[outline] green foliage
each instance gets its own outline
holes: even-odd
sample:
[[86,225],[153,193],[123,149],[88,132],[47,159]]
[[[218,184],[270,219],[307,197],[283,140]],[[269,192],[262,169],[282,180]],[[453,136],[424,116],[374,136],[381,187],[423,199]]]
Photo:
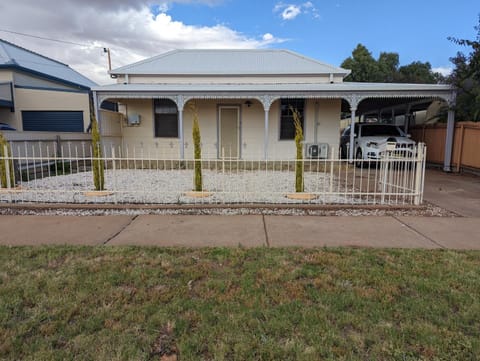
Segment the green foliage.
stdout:
[[92,153],[93,161],[92,165],[93,169],[93,178],[95,190],[99,191],[104,190],[104,168],[102,159],[101,140],[100,133],[98,128],[98,124],[96,119],[95,112],[93,105],[91,100],[90,108],[91,118],[91,127],[92,147],[93,155]]
[[[14,186],[15,181],[14,172],[14,164],[12,159],[7,160],[1,158],[5,157],[6,158],[11,157],[11,150],[10,145],[4,137],[0,131],[0,165],[1,188],[7,188],[9,184],[8,185],[7,178],[7,163],[8,163],[10,183],[10,187]],[[5,154],[5,147],[7,148],[7,152]]]
[[294,124],[295,128],[295,136],[296,154],[295,177],[295,192],[304,192],[304,184],[303,151],[303,132],[301,120],[301,116],[297,109],[290,106],[290,109],[293,115]]
[[50,165],[50,172],[55,175],[66,175],[71,173],[71,169],[70,164],[69,162],[60,161],[56,161],[56,162]]
[[366,47],[359,43],[352,53],[352,56],[344,60],[341,67],[351,70],[351,74],[345,78],[346,81],[363,82],[367,82],[378,81],[378,71],[379,73],[378,64]]
[[437,73],[432,72],[431,65],[429,62],[424,63],[417,61],[415,61],[410,64],[403,66],[398,69],[397,82],[404,83],[426,83],[433,84],[438,82],[443,79],[441,75]]
[[404,83],[437,83],[445,81],[441,74],[432,71],[430,63],[424,63],[416,61],[404,66],[399,67],[399,57],[398,53],[384,52],[380,53],[378,60],[375,60],[370,51],[363,44],[358,44],[356,48],[352,51],[352,56],[345,59],[341,65],[344,68],[351,70],[351,74],[345,78],[346,81],[365,82],[380,82],[389,83],[393,82]]
[[378,81],[383,82],[396,82],[396,76],[399,64],[399,56],[397,53],[393,53],[381,52],[377,62],[378,66],[378,71],[377,78],[378,76]]
[[190,109],[192,113],[193,117],[193,123],[192,132],[194,148],[194,191],[202,191],[203,189],[202,173],[201,150],[201,138],[199,125],[198,110],[195,102],[192,101],[190,104]]
[[450,59],[455,67],[448,80],[452,84],[457,88],[457,95],[455,111],[456,111],[456,119],[460,121],[480,121],[480,15],[479,18],[479,23],[475,28],[477,31],[476,40],[459,39],[451,37],[448,39],[459,45],[468,47],[471,51],[466,55],[459,51],[456,56]]

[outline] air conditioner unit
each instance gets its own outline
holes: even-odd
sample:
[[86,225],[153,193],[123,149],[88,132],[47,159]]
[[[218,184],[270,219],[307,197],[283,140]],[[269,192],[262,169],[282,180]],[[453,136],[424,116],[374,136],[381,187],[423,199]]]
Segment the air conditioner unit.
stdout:
[[305,158],[310,159],[326,159],[328,156],[329,149],[329,145],[326,143],[306,143],[305,150]]
[[127,118],[127,122],[128,126],[135,126],[140,124],[141,120],[141,116],[138,114],[129,114]]

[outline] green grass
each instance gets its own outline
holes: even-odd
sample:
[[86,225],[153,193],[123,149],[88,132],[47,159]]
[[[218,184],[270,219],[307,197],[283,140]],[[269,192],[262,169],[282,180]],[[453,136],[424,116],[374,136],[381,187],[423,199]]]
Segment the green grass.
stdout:
[[468,252],[408,250],[331,249],[314,250],[292,249],[204,249],[116,248],[30,247],[16,248],[0,247],[0,359],[13,360],[162,360],[162,355],[177,353],[179,360],[477,360],[480,354],[480,252]]

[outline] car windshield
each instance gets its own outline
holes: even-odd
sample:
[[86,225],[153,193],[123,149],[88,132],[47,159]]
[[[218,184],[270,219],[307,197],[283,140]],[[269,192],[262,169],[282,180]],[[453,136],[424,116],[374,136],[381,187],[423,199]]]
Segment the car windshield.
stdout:
[[361,136],[363,137],[374,136],[383,136],[381,135],[390,136],[403,136],[403,135],[398,127],[390,125],[382,125],[374,124],[376,125],[371,124],[373,125],[363,125],[361,128]]

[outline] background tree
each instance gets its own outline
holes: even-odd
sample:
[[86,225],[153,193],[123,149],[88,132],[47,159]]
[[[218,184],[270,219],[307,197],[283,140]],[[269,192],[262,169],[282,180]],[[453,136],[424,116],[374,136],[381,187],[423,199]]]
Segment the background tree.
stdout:
[[459,45],[470,48],[470,52],[466,55],[459,51],[456,56],[450,59],[454,65],[454,69],[451,75],[449,76],[448,81],[457,88],[456,115],[456,119],[460,121],[480,121],[480,15],[478,25],[474,27],[477,32],[475,40],[459,39],[452,37],[447,38],[451,41]]
[[399,64],[399,55],[396,53],[381,52],[377,61],[378,67],[378,73],[377,77],[378,81],[390,83],[391,82],[395,82],[397,77],[398,70]]
[[397,81],[401,83],[421,83],[434,84],[439,82],[442,78],[441,74],[433,72],[431,68],[431,64],[428,62],[423,63],[419,61],[415,61],[410,64],[402,66],[398,69],[397,77]]
[[351,74],[345,78],[346,81],[365,82],[379,82],[390,83],[394,82],[405,83],[439,83],[445,80],[441,74],[432,71],[430,63],[426,62],[415,61],[407,65],[399,66],[399,57],[398,53],[388,52],[381,52],[377,60],[372,55],[364,45],[358,44],[353,51],[351,56],[344,60],[341,67],[351,70]]
[[378,78],[378,66],[377,62],[365,46],[359,43],[356,48],[352,52],[352,56],[344,60],[341,65],[342,68],[349,69],[351,70],[351,74],[345,78],[346,81],[361,82],[370,82],[376,80],[372,80]]

